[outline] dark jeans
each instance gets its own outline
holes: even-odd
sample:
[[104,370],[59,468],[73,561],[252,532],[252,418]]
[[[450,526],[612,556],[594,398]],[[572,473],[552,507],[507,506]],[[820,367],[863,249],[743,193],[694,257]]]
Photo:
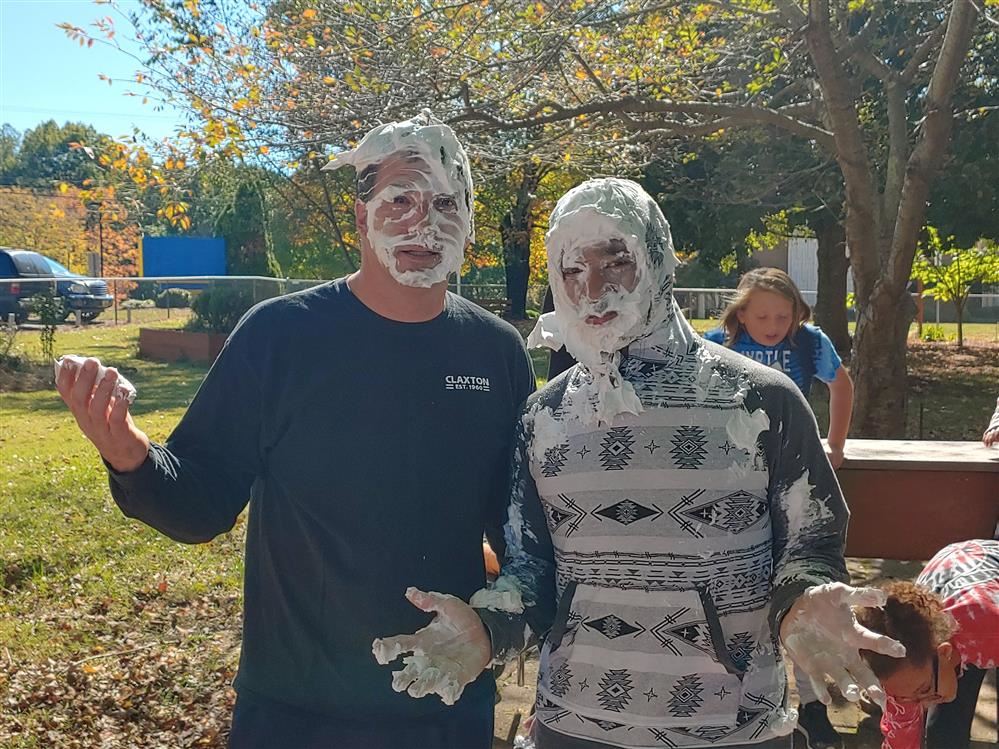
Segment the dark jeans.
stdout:
[[970,735],[981,686],[987,671],[973,666],[968,666],[958,681],[957,695],[953,701],[935,706],[928,711],[926,725],[926,749],[967,749],[970,743]]
[[464,701],[459,706],[425,718],[398,720],[388,715],[365,721],[347,719],[308,712],[241,692],[236,700],[228,749],[491,749],[493,738],[494,714],[494,697],[491,692],[469,704]]
[[[613,745],[588,740],[569,736],[547,728],[539,722],[535,723],[536,749],[607,749]],[[776,738],[762,743],[730,745],[731,744],[719,745],[719,749],[791,749],[793,745],[793,737],[789,735],[785,737]]]

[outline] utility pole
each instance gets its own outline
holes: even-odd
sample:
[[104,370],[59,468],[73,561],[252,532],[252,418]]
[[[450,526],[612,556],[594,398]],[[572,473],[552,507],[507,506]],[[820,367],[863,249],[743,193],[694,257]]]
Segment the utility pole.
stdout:
[[98,218],[99,240],[100,266],[100,275],[102,279],[105,275],[104,268],[104,258],[103,235],[103,223],[102,219],[103,215],[102,210],[98,207]]
[[88,209],[96,213],[98,222],[99,258],[99,276],[103,278],[105,274],[104,269],[103,223],[103,208],[101,200],[88,203]]

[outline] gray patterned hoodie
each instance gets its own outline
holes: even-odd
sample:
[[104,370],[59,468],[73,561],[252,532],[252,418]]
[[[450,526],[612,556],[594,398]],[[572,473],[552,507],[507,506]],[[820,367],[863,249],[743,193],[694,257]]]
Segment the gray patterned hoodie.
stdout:
[[[519,590],[526,608],[520,615],[480,609],[499,660],[523,649],[532,631],[542,641],[537,698],[538,719],[552,731],[615,747],[710,747],[761,743],[794,729],[794,712],[787,709],[786,673],[776,636],[781,618],[806,587],[847,578],[843,553],[848,512],[820,441],[813,414],[793,383],[784,375],[696,336],[681,314],[672,295],[673,252],[668,226],[657,205],[637,186],[620,191],[622,180],[597,180],[576,188],[597,194],[616,188],[623,209],[613,216],[632,239],[645,292],[637,332],[614,356],[588,357],[527,400],[515,441],[503,576]],[[551,276],[559,316],[560,273],[549,242]],[[609,388],[627,391],[603,401]]]

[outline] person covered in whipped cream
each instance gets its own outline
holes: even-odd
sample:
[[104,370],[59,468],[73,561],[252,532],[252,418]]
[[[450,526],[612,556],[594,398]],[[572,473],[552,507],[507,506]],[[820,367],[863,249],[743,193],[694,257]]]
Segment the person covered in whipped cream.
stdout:
[[539,749],[578,749],[598,747],[790,747],[796,715],[790,707],[782,649],[798,662],[828,700],[826,680],[834,681],[848,698],[858,700],[862,688],[883,700],[877,681],[859,656],[859,647],[895,656],[905,654],[898,642],[858,627],[850,605],[881,605],[883,592],[849,588],[843,553],[848,513],[807,403],[786,376],[697,336],[680,313],[672,293],[675,258],[668,224],[654,200],[636,183],[616,178],[586,181],[563,196],[552,213],[546,243],[556,311],[541,318],[531,338],[554,348],[564,345],[578,363],[526,400],[516,437],[502,576],[468,603],[435,593],[438,618],[423,631],[375,641],[372,651],[383,664],[405,654],[400,684],[415,696],[437,690],[453,695],[491,660],[506,660],[524,647],[531,633],[541,640],[535,739]]
[[430,621],[431,597],[404,596],[410,584],[467,599],[485,585],[482,532],[501,550],[509,451],[519,407],[534,388],[532,367],[519,332],[499,318],[446,291],[449,274],[457,270],[473,233],[473,189],[468,158],[452,130],[428,113],[379,127],[332,161],[332,167],[352,166],[358,174],[357,226],[361,247],[361,270],[345,278],[262,303],[249,312],[234,331],[179,425],[163,445],[150,441],[129,416],[129,396],[113,368],[101,374],[97,360],[62,360],[57,388],[108,465],[112,494],[123,512],[184,543],[202,543],[230,530],[247,504],[243,636],[229,746],[233,749],[399,749],[487,749],[492,746],[495,685],[491,672],[477,673],[460,698],[415,700],[393,689],[393,675],[370,658],[370,643],[375,637],[418,628]]

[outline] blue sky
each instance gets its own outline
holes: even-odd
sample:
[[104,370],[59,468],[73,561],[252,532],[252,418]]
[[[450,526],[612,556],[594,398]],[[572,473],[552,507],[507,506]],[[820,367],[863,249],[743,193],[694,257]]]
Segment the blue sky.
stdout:
[[[111,136],[130,135],[134,125],[155,140],[170,135],[184,120],[177,110],[156,111],[153,104],[141,105],[142,98],[123,95],[130,87],[117,81],[111,86],[97,77],[102,73],[116,79],[133,79],[139,63],[124,54],[96,43],[90,49],[68,39],[56,23],[68,22],[92,31],[93,20],[109,14],[108,6],[95,5],[91,0],[0,0],[0,123],[9,123],[21,132],[49,119],[62,123],[68,121],[82,121]],[[117,21],[124,37],[128,22]],[[119,0],[120,7],[127,8],[131,0]]]

